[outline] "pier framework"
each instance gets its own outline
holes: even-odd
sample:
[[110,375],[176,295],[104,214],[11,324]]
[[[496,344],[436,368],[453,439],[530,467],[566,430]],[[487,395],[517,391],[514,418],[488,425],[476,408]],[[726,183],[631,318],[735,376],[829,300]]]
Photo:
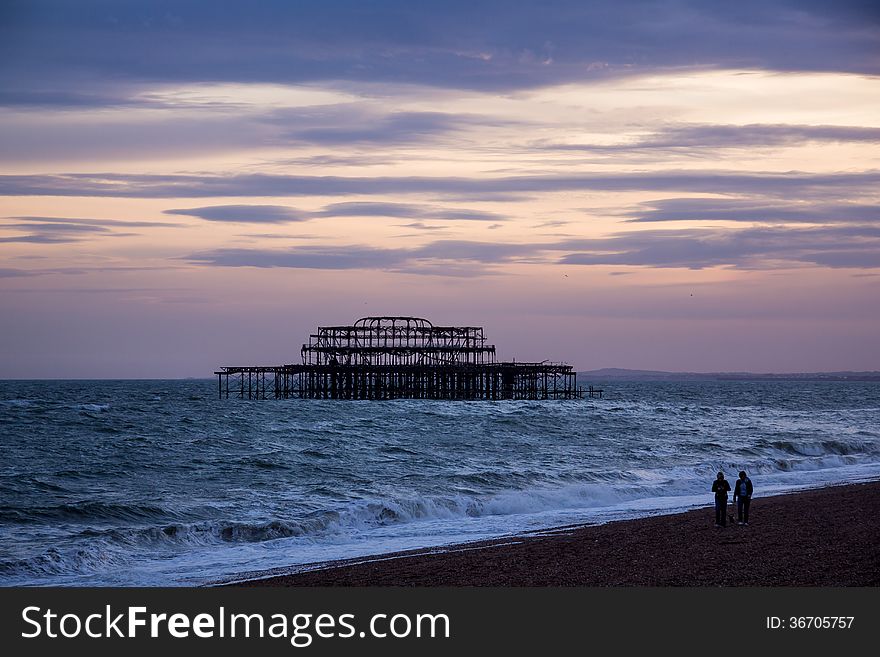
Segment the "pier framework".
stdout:
[[570,365],[546,362],[500,362],[495,359],[495,346],[487,343],[482,327],[435,326],[426,319],[412,317],[365,317],[348,326],[320,327],[301,348],[302,363],[272,366],[225,366],[216,371],[220,398],[238,397],[247,399],[292,398],[366,400],[400,399],[498,400],[509,399],[570,399],[601,395],[600,391],[577,388],[576,373]]

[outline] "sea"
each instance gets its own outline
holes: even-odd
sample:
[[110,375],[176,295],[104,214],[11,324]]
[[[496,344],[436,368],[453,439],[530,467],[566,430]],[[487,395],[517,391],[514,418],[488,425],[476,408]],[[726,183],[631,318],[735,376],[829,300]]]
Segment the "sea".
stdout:
[[711,484],[720,469],[733,482],[744,468],[756,488],[751,514],[760,522],[762,495],[880,478],[880,383],[848,381],[757,381],[617,382],[604,384],[603,399],[481,402],[408,400],[370,401],[217,399],[215,380],[0,381],[0,586],[197,586],[309,569],[333,560],[360,559],[398,550],[433,549],[488,538],[510,539],[566,526],[591,524],[710,506]]

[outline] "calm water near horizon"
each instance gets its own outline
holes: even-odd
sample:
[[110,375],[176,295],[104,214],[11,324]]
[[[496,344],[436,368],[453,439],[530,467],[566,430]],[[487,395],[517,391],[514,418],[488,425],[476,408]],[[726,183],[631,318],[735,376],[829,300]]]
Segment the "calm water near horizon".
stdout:
[[0,585],[195,585],[252,571],[521,533],[568,524],[600,522],[710,504],[710,483],[720,468],[732,479],[745,468],[756,486],[753,516],[760,518],[760,496],[800,488],[880,478],[880,384],[869,382],[617,382],[605,385],[605,399],[533,402],[217,400],[215,380],[143,381],[0,381],[0,435],[5,456],[0,465]]

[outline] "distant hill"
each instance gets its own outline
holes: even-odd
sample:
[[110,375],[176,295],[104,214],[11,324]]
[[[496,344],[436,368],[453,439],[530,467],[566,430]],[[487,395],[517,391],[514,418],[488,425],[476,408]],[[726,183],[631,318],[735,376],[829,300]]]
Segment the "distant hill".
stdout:
[[600,369],[578,372],[578,377],[585,381],[687,381],[712,380],[716,381],[729,380],[786,380],[819,381],[880,381],[880,371],[850,371],[799,373],[766,373],[732,372],[699,373],[695,372],[675,372],[613,368]]

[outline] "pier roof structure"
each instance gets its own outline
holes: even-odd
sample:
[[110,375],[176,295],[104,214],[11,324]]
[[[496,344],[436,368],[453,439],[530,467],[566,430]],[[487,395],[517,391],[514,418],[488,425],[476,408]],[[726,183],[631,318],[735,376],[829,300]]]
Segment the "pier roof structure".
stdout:
[[585,392],[577,387],[576,374],[570,364],[545,362],[498,362],[495,345],[488,344],[482,326],[438,326],[424,318],[405,316],[372,316],[359,319],[352,325],[319,327],[301,347],[301,363],[271,366],[224,366],[216,372],[220,397],[249,398],[392,399],[400,398],[488,400],[511,399],[569,399],[583,397]]

